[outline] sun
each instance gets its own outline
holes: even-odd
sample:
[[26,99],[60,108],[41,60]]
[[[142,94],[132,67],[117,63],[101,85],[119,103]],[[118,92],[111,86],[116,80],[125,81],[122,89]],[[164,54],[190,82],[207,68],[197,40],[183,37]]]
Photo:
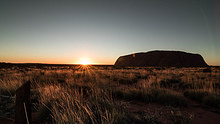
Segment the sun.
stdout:
[[91,64],[90,60],[87,58],[83,58],[82,60],[81,58],[80,64],[83,65],[87,65]]

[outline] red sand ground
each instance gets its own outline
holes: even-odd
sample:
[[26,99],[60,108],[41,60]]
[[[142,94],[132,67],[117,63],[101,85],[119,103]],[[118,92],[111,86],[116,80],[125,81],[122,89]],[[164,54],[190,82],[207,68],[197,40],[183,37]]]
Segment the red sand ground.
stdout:
[[172,110],[176,115],[176,113],[180,113],[181,116],[184,116],[192,119],[190,122],[190,123],[195,124],[215,124],[220,123],[220,110],[212,108],[208,108],[204,106],[202,106],[194,102],[190,101],[188,107],[182,108],[177,109],[177,108],[163,106],[163,105],[152,103],[154,104],[148,104],[140,102],[134,101],[130,101],[127,106],[128,110],[132,113],[138,116],[145,115],[153,116],[156,117],[158,122],[165,123],[173,123],[172,118]]

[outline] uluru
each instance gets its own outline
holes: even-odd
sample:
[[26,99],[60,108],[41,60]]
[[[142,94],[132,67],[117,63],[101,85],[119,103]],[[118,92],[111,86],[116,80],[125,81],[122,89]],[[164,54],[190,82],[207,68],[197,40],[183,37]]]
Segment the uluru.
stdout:
[[181,51],[151,51],[147,52],[144,52],[131,54],[129,55],[121,56],[116,60],[115,65],[116,66],[136,67],[204,67],[208,66],[204,59],[203,58],[200,54],[189,53]]

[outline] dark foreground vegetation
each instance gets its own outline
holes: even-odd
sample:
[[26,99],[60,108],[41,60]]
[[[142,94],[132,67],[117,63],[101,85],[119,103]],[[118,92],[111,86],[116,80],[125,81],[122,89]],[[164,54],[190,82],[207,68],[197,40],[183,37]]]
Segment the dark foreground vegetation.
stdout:
[[[220,113],[220,68],[216,67],[190,68],[156,68],[146,67],[119,68],[112,66],[91,66],[69,65],[50,65],[28,64],[13,65],[13,64],[0,65],[0,117],[14,118],[15,93],[16,89],[22,85],[25,81],[31,80],[31,97],[32,103],[33,119],[43,122],[58,123],[91,123],[95,124],[104,123],[113,123],[117,124],[132,123],[198,123],[200,119],[204,122],[212,122],[219,121]],[[198,113],[203,113],[204,118],[199,118]]]

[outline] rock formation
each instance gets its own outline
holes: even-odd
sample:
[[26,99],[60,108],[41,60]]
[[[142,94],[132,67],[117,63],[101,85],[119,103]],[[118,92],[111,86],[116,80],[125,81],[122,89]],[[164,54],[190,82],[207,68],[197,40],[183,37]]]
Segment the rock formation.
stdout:
[[115,66],[122,66],[139,67],[162,67],[201,67],[208,66],[201,55],[197,54],[188,53],[180,51],[149,51],[151,52],[141,53],[136,53],[119,57],[115,63]]

